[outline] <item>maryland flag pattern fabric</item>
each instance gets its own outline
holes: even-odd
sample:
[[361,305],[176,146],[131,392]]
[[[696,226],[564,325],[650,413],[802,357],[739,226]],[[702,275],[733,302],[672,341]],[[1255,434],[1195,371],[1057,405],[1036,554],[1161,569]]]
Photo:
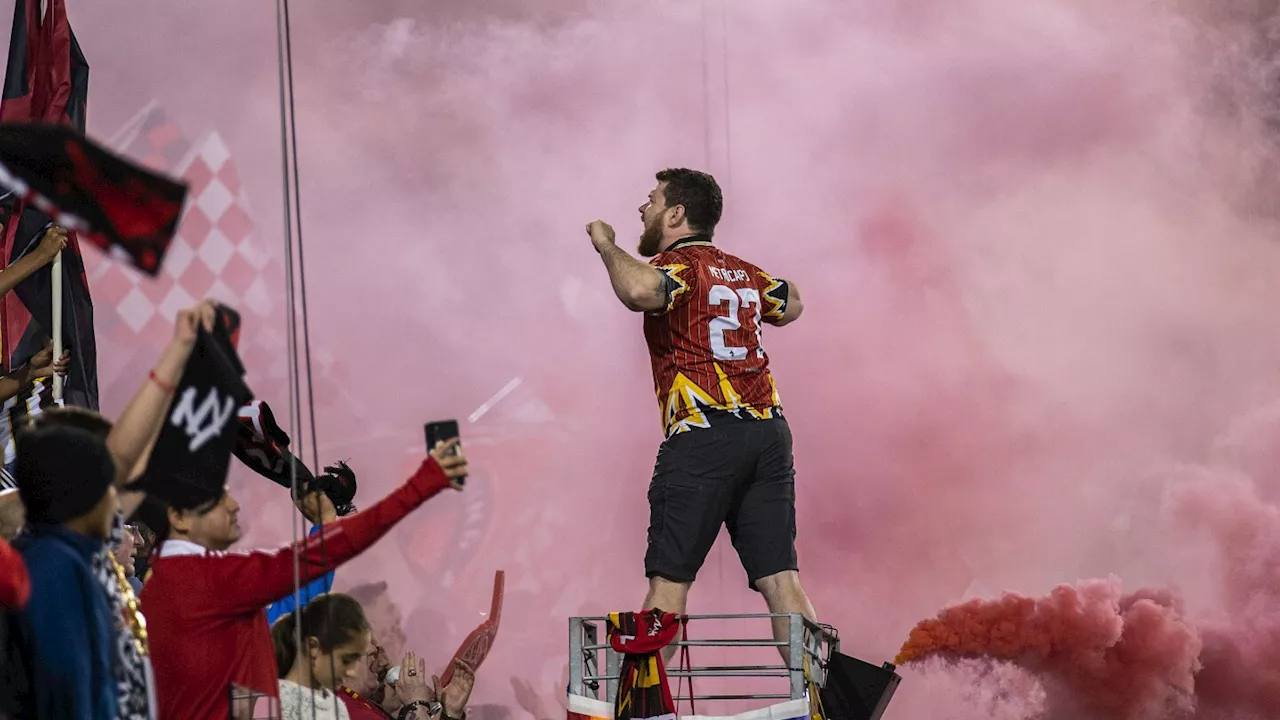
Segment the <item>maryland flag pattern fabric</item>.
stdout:
[[667,680],[666,671],[659,651],[675,639],[680,624],[674,614],[654,609],[641,613],[611,613],[608,618],[608,633],[612,648],[623,656],[620,681],[614,711],[614,720],[675,720],[676,710]]

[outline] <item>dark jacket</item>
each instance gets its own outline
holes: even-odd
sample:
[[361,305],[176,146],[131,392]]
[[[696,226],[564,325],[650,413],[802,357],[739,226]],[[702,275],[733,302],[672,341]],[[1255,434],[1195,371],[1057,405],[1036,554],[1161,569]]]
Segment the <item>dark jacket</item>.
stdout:
[[30,524],[14,544],[24,559],[31,577],[32,595],[25,609],[17,614],[14,626],[20,650],[30,673],[31,692],[14,720],[30,717],[45,720],[116,720],[118,705],[113,659],[113,625],[106,593],[92,572],[92,558],[104,549],[104,542],[54,525]]

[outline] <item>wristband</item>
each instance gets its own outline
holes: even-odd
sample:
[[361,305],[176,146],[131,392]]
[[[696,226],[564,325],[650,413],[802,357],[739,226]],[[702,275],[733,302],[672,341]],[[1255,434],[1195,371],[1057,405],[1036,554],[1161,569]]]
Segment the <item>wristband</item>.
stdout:
[[414,709],[418,707],[425,707],[428,711],[429,715],[435,715],[443,711],[443,705],[437,701],[431,702],[421,700],[417,700],[409,703],[402,708],[398,715],[398,720],[406,720]]
[[157,375],[154,369],[149,372],[149,379],[157,385],[161,389],[167,393],[172,394],[176,392],[176,387],[173,385],[161,380]]

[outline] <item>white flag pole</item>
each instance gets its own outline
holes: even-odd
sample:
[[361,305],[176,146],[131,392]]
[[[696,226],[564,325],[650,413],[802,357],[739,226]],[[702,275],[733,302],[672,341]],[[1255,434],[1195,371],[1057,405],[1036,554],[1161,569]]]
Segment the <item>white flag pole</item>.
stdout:
[[[63,325],[62,321],[63,307],[63,270],[62,251],[58,251],[52,265],[52,313],[53,357],[55,362],[62,357],[63,349]],[[56,372],[53,377],[53,399],[59,406],[63,406],[64,378]]]

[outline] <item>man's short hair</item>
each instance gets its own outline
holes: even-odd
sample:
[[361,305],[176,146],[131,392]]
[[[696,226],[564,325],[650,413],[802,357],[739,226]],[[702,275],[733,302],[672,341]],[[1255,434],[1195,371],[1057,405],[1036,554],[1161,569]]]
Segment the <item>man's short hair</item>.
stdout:
[[657,180],[666,184],[664,193],[666,207],[683,206],[690,229],[709,235],[713,235],[715,227],[721,219],[723,208],[723,199],[721,189],[714,178],[710,174],[685,168],[670,168],[659,171],[656,175]]
[[108,435],[112,427],[112,422],[100,413],[88,409],[71,406],[50,408],[30,420],[32,429],[55,426],[66,427],[74,427],[104,438]]
[[43,426],[29,429],[17,435],[15,471],[20,496],[29,523],[61,524],[91,511],[111,489],[117,474],[114,460],[106,446],[105,436],[73,426],[50,423]]

